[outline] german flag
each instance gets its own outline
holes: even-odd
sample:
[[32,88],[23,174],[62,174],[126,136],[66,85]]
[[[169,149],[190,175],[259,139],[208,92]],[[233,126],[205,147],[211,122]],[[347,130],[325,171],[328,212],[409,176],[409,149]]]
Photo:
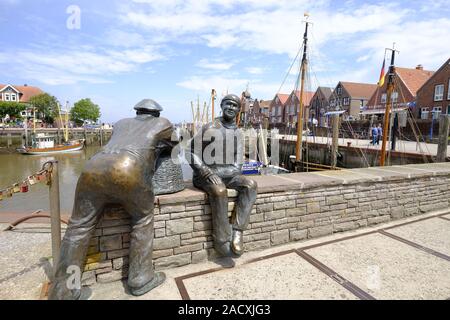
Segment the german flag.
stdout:
[[385,73],[385,58],[383,61],[382,69],[381,67],[380,77],[378,82],[378,86],[381,87],[382,87],[384,83]]

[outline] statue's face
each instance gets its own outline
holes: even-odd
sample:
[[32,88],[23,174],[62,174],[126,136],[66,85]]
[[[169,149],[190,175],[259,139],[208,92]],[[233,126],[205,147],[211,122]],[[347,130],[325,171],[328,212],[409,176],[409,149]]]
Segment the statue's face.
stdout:
[[239,107],[237,103],[235,101],[229,100],[224,100],[221,105],[223,113],[223,117],[227,120],[237,119],[236,118],[237,116],[239,111]]

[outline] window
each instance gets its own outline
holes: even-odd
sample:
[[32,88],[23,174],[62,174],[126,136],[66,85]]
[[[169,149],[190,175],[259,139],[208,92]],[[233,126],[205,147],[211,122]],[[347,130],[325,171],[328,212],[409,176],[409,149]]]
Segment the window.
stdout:
[[345,105],[349,105],[349,98],[348,97],[344,97],[343,100],[343,104]]
[[10,94],[9,93],[5,93],[4,95],[5,99],[5,101],[10,101]]
[[386,99],[387,99],[386,93],[383,93],[381,97],[381,103],[386,103]]
[[448,105],[447,108],[447,115],[450,115],[450,105]]
[[443,100],[444,86],[445,85],[441,84],[435,86],[434,101],[441,101]]
[[434,120],[440,119],[439,118],[439,117],[442,111],[442,107],[438,106],[439,107],[434,107],[432,111],[432,116]]
[[429,113],[429,108],[421,108],[421,117],[419,118],[424,119],[428,119]]
[[12,94],[10,95],[11,101],[16,101],[16,94]]
[[329,104],[331,105],[329,106],[334,106],[335,100],[333,99],[331,99]]
[[447,100],[450,100],[450,78],[449,78],[447,90]]
[[337,93],[338,95],[342,94],[342,88],[340,87],[337,88]]
[[398,92],[394,91],[392,94],[391,98],[391,102],[393,103],[397,103],[398,101]]

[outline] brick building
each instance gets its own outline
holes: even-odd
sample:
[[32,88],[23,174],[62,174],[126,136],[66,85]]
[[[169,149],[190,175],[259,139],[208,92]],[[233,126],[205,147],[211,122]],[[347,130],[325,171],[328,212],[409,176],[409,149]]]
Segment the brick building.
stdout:
[[255,100],[251,109],[250,107],[248,118],[251,124],[255,125],[264,124],[264,119],[268,119],[269,117],[269,113],[270,105],[272,101],[270,100],[262,100],[255,99]]
[[[300,106],[300,90],[293,90],[289,96],[285,104],[284,113],[284,123],[297,123],[297,119]],[[304,91],[303,96],[303,101],[302,101],[304,109],[303,114],[304,119],[309,119],[309,108],[311,100],[315,92]]]
[[289,94],[287,94],[277,93],[271,101],[269,111],[270,109],[270,117],[269,119],[271,124],[283,123],[284,121],[284,107],[286,102],[289,97]]
[[378,85],[364,83],[346,82],[340,81],[337,85],[332,94],[329,101],[329,106],[328,111],[345,110],[344,117],[358,119],[361,111],[368,103],[369,100],[375,91]]
[[[433,75],[433,71],[424,70],[422,65],[418,65],[415,69],[396,67],[395,69],[394,86],[394,90],[391,97],[394,109],[406,109],[415,103],[418,89]],[[388,74],[387,72],[382,88],[377,86],[375,91],[367,104],[366,113],[377,114],[383,114],[386,107],[387,92]]]
[[311,100],[310,105],[310,112],[318,121],[320,126],[324,126],[326,117],[325,116],[326,111],[329,105],[329,100],[332,94],[333,89],[328,87],[318,87]]
[[416,106],[413,110],[414,115],[418,118],[425,119],[429,119],[433,116],[436,120],[441,113],[450,115],[450,57],[417,91],[417,99]]

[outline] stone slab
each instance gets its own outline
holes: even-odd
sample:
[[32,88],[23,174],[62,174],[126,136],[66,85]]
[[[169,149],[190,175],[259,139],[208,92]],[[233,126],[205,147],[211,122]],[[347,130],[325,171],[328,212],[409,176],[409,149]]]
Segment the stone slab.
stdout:
[[246,300],[263,299],[272,300],[287,299],[292,300],[307,299],[357,299],[355,296],[296,254],[292,253],[285,255],[238,266],[232,269],[226,269],[196,277],[185,279],[184,284],[191,299],[210,300],[218,299],[227,300]]
[[436,251],[450,256],[450,222],[439,218],[433,218],[414,223],[386,230],[388,232]]
[[362,182],[375,181],[379,181],[379,178],[375,177],[371,175],[364,174],[360,172],[356,172],[352,170],[348,170],[342,169],[344,170],[335,170],[316,172],[312,174],[314,174],[319,176],[337,179],[341,180],[341,184],[345,184]]
[[380,234],[371,234],[310,249],[306,252],[376,298],[381,299],[448,299],[450,295],[450,262],[419,250],[403,243]]

